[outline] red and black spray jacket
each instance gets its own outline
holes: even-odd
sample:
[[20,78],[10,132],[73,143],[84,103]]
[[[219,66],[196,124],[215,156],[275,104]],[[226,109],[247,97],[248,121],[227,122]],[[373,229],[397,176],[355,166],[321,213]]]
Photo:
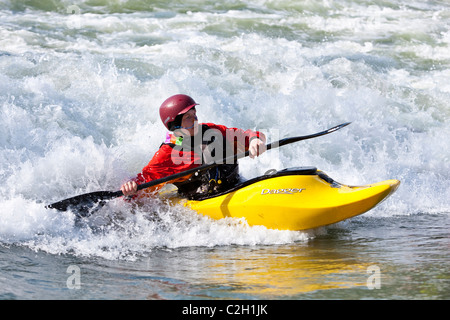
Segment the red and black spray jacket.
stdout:
[[[247,151],[252,139],[257,138],[265,141],[265,136],[261,132],[236,128],[229,128],[225,126],[211,123],[200,124],[199,134],[202,136],[184,138],[183,142],[172,134],[168,133],[165,142],[160,147],[148,164],[143,169],[134,180],[139,184],[155,180],[200,166],[211,159],[223,159],[231,153],[235,154]],[[189,176],[183,177],[171,182],[177,186],[181,194],[188,195],[197,192],[201,185],[212,181],[220,183],[219,187],[224,187],[232,183],[237,182],[238,174],[238,163],[232,163],[230,164],[222,164],[212,169],[206,173],[202,173],[200,177]],[[153,191],[163,186],[159,185],[152,189],[147,191]],[[215,139],[219,136],[221,136],[222,142]]]

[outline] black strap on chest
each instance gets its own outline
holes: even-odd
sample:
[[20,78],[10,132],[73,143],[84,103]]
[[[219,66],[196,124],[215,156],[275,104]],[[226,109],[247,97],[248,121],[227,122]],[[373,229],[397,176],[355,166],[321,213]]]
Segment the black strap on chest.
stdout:
[[[239,181],[239,170],[238,163],[232,164],[221,164],[197,176],[192,176],[187,180],[182,182],[174,183],[178,188],[178,192],[185,197],[192,199],[202,197],[206,194],[214,194],[218,192],[222,192],[228,188],[232,187]],[[195,146],[194,143],[200,139],[184,139],[182,145],[178,146],[173,143],[162,143],[160,147],[164,145],[168,145],[172,148],[179,147],[183,150],[188,151],[195,151],[196,147],[199,151],[203,150],[202,155],[202,162],[207,164],[208,160],[207,158],[214,159],[217,146],[221,146],[222,155],[226,155],[229,150],[227,152],[227,143],[226,138],[222,136],[221,144],[217,143],[213,144],[215,142],[215,138],[214,134],[209,140],[204,140],[206,131],[211,128],[207,125],[202,123],[201,134],[201,138],[202,146]],[[215,146],[210,151],[208,146]]]

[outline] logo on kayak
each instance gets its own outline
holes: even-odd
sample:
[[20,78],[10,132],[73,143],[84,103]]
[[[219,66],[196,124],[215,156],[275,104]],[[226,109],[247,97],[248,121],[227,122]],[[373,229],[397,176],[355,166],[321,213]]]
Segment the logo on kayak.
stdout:
[[282,189],[263,189],[262,188],[261,195],[276,194],[295,194],[300,193],[304,190],[306,190],[303,188],[286,188]]

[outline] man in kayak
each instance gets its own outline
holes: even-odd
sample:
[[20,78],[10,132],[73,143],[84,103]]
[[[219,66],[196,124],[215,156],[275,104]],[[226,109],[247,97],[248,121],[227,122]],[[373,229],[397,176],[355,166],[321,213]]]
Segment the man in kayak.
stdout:
[[[166,140],[160,147],[148,164],[137,177],[125,183],[120,187],[123,194],[128,197],[137,196],[137,185],[181,172],[208,163],[218,162],[226,157],[248,150],[251,158],[258,156],[266,150],[265,143],[265,136],[261,132],[228,127],[211,123],[198,124],[195,106],[198,105],[190,96],[179,94],[170,97],[160,105],[160,116],[163,123],[170,132],[167,133]],[[171,182],[178,187],[178,191],[181,195],[192,199],[199,195],[212,194],[229,189],[239,181],[238,165],[235,161],[231,163],[223,163],[206,172],[178,179]],[[156,190],[146,190],[142,193]]]

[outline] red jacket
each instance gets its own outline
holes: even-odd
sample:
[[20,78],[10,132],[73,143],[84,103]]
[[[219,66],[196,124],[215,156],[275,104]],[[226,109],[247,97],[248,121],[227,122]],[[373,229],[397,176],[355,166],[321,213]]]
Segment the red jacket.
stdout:
[[[173,152],[174,145],[169,142],[171,141],[166,140],[147,165],[143,169],[134,180],[139,184],[162,178],[171,175],[193,168],[200,166],[202,157],[193,151],[185,151]],[[257,131],[248,130],[246,131],[236,128],[229,128],[225,126],[211,123],[207,123],[202,125],[205,126],[209,129],[214,129],[219,130],[223,137],[227,137],[227,132],[229,133],[228,137],[232,134],[238,138],[233,142],[235,150],[235,152],[243,152],[248,150],[250,142],[253,138],[259,138],[265,142],[265,135]],[[189,176],[176,180],[176,182],[187,180]],[[168,138],[172,138],[173,141],[174,136],[168,134]],[[243,145],[238,141],[245,141],[245,145]]]

